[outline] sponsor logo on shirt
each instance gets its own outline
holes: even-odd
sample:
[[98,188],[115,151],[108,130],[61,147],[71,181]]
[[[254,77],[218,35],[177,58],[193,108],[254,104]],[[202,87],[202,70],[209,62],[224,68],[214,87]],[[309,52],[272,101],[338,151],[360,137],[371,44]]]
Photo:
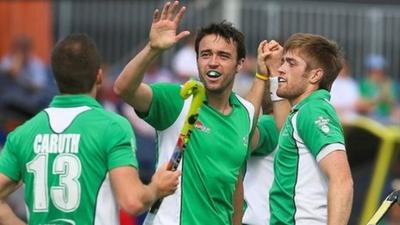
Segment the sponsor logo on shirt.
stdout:
[[325,133],[327,133],[331,130],[330,129],[328,125],[330,120],[326,118],[323,118],[321,115],[315,122],[315,124],[317,124],[321,130],[322,131]]
[[194,126],[195,128],[205,133],[210,133],[210,128],[206,127],[200,120],[197,120]]

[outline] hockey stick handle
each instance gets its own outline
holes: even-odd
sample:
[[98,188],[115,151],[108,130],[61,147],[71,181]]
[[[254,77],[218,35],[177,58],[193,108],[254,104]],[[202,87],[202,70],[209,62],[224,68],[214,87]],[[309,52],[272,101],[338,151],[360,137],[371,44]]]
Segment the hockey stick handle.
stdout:
[[393,191],[383,202],[372,217],[368,222],[367,225],[377,225],[379,222],[387,212],[396,202],[399,203],[400,201],[400,190],[396,190],[398,191]]
[[175,148],[171,157],[168,163],[167,168],[169,170],[175,171],[178,167],[184,150],[189,140],[191,130],[193,129],[194,125],[197,120],[198,116],[198,112],[202,104],[205,97],[205,89],[202,83],[194,80],[188,80],[183,86],[180,92],[180,96],[184,99],[186,99],[193,95],[193,98],[179,135]]
[[[204,86],[200,81],[190,80],[185,83],[181,89],[180,96],[184,99],[188,99],[190,96],[194,96],[191,103],[183,125],[180,132],[175,148],[171,157],[168,163],[167,168],[169,170],[175,171],[178,167],[183,155],[184,150],[189,141],[190,133],[193,128],[196,121],[198,117],[198,113],[201,106],[205,97],[205,90]],[[161,198],[156,201],[152,206],[149,213],[156,214],[161,204],[163,199]]]

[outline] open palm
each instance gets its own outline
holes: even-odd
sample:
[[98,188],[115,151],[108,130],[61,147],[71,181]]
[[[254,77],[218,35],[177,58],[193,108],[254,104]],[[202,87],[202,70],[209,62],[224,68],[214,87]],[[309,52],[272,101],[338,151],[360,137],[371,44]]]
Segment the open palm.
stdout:
[[184,6],[179,8],[179,2],[175,1],[174,3],[167,2],[164,6],[161,14],[157,8],[154,13],[153,18],[152,24],[150,32],[150,46],[155,49],[165,50],[176,44],[180,40],[185,37],[191,33],[188,31],[183,31],[177,34],[177,29],[180,22],[185,12],[186,8]]

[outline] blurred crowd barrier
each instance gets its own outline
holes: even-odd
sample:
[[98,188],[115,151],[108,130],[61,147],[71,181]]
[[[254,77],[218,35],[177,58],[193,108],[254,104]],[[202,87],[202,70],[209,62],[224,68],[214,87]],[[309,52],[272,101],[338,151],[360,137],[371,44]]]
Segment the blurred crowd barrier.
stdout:
[[[339,3],[324,1],[276,1],[252,0],[248,1],[232,0],[196,0],[192,1],[182,1],[189,8],[182,23],[182,29],[188,29],[193,32],[198,28],[213,21],[230,20],[245,33],[249,53],[255,53],[259,42],[263,39],[270,39],[285,40],[294,32],[309,32],[323,35],[337,41],[343,48],[356,76],[362,76],[366,71],[364,64],[365,56],[372,53],[383,55],[390,63],[388,70],[393,78],[398,78],[400,73],[400,35],[400,6],[394,5],[387,6],[376,4],[372,5],[356,3]],[[161,6],[163,1],[147,0],[127,1],[123,0],[109,1],[65,1],[52,1],[53,15],[53,31],[56,40],[72,32],[86,32],[95,38],[107,62],[112,63],[125,62],[147,39],[148,31],[151,21],[151,16],[154,8]],[[169,63],[176,49],[172,49],[162,59],[165,66]]]
[[346,138],[346,146],[354,180],[354,205],[350,223],[348,224],[356,224],[365,225],[379,206],[384,198],[395,189],[399,189],[400,169],[400,126],[385,126],[373,120],[364,117],[360,117],[350,122],[343,124]]

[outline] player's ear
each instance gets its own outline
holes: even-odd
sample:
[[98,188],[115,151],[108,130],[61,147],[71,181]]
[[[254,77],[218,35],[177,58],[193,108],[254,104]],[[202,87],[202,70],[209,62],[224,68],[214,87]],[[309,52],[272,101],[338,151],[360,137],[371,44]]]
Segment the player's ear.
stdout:
[[236,73],[238,73],[241,69],[243,67],[244,61],[246,59],[242,58],[240,59],[239,59],[237,64],[236,67]]
[[320,83],[324,75],[324,72],[322,68],[317,68],[312,70],[311,71],[310,81],[313,85],[314,84]]
[[96,75],[96,85],[101,85],[103,81],[103,75],[104,77],[103,72],[103,71],[100,67]]

